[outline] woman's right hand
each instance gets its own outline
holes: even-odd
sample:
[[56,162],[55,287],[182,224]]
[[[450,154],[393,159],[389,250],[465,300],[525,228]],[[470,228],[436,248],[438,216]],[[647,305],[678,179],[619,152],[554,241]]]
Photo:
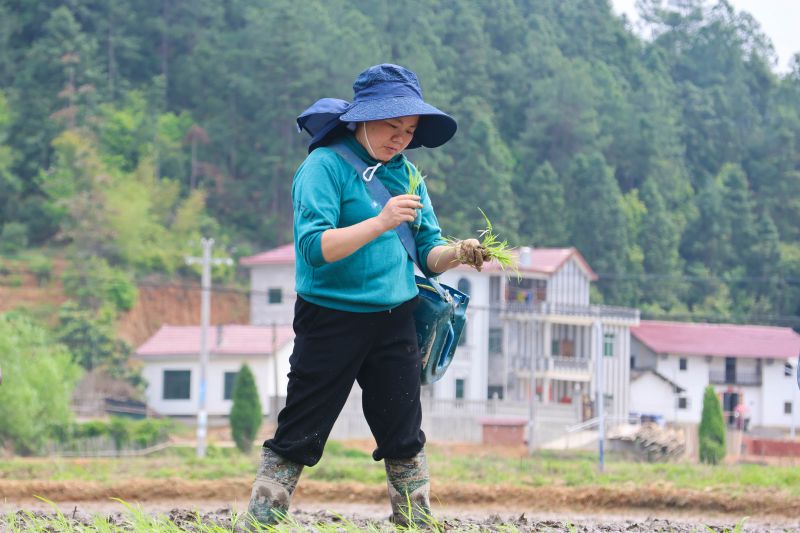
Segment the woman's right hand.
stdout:
[[391,198],[385,205],[377,218],[386,231],[391,230],[395,228],[404,222],[412,222],[416,219],[417,209],[423,208],[423,204],[420,203],[420,197],[416,195],[402,194]]

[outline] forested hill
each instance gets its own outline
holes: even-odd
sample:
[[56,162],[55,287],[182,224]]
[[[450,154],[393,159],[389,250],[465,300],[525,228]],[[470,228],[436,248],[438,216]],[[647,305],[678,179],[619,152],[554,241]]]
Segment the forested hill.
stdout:
[[478,206],[485,210],[501,235],[518,245],[577,247],[601,276],[595,301],[641,307],[647,315],[747,320],[800,314],[800,60],[788,74],[776,75],[770,42],[750,15],[736,12],[724,1],[681,0],[679,8],[663,8],[658,0],[641,2],[651,40],[642,40],[612,11],[608,0],[495,0],[491,1],[287,0],[87,0],[23,2],[0,0],[0,221],[4,256],[29,248],[67,250],[71,258],[94,257],[94,267],[140,275],[178,272],[200,233],[210,235],[239,255],[291,240],[290,178],[305,153],[306,137],[295,130],[294,117],[319,97],[351,98],[353,78],[367,66],[385,61],[405,65],[419,74],[427,100],[455,116],[460,128],[454,140],[441,149],[409,153],[424,171],[445,233],[465,237],[483,225]]

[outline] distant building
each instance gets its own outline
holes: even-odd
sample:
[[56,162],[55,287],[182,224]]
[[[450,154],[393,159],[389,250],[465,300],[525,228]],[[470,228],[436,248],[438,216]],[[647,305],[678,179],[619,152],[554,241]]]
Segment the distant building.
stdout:
[[[293,348],[294,334],[291,327],[279,326],[275,328],[265,326],[237,325],[220,325],[209,328],[208,334],[209,364],[207,370],[207,384],[206,405],[209,416],[228,416],[232,403],[233,384],[242,364],[247,363],[253,372],[264,414],[269,414],[271,401],[275,394],[277,368],[277,396],[285,398],[289,365],[288,360]],[[143,376],[148,382],[146,393],[148,406],[160,414],[174,416],[197,416],[199,400],[201,327],[197,326],[173,326],[165,325],[136,350],[135,357],[144,363]]]
[[798,395],[794,364],[800,349],[800,336],[790,328],[748,325],[686,323],[673,322],[644,321],[632,329],[631,367],[633,375],[638,377],[631,382],[631,410],[639,413],[658,415],[668,422],[699,423],[705,386],[712,385],[719,396],[728,424],[742,424],[748,419],[750,427],[788,428],[800,421],[798,413]]
[[[463,266],[441,275],[439,280],[471,295],[468,322],[454,361],[443,378],[432,386],[423,388],[423,394],[433,398],[479,400],[494,398],[525,401],[530,397],[532,375],[538,398],[544,403],[590,404],[595,391],[596,363],[599,353],[603,353],[605,390],[609,411],[621,417],[628,416],[629,328],[639,323],[638,309],[589,305],[590,282],[598,278],[576,248],[546,249],[520,248],[519,253],[521,278],[500,271],[496,263],[487,263],[481,273]],[[294,303],[294,244],[288,244],[244,259],[240,263],[250,269],[251,289],[251,320],[252,324],[291,323]],[[602,341],[598,342],[598,333],[592,329],[596,323],[600,325]],[[531,373],[533,363],[537,372]]]

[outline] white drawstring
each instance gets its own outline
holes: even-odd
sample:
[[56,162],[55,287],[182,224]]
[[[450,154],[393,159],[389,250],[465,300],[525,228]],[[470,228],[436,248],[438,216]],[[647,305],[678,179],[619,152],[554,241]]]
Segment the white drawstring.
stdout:
[[367,167],[362,174],[362,178],[363,178],[365,182],[370,182],[373,178],[375,173],[380,166],[383,164],[379,162],[376,165]]
[[[362,178],[363,178],[365,182],[369,182],[373,179],[375,172],[383,164],[379,162],[375,165],[366,168],[362,174]],[[368,151],[371,157],[377,159],[369,141],[366,129],[366,123],[363,123],[363,132],[367,145]]]

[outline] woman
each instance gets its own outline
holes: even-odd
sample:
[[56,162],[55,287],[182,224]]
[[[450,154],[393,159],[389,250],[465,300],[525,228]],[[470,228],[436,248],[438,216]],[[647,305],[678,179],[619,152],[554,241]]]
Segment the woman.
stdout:
[[[427,276],[434,276],[462,263],[480,268],[485,258],[478,240],[470,239],[446,246],[424,184],[413,194],[406,194],[410,164],[403,154],[407,148],[441,146],[455,134],[456,124],[452,118],[425,102],[415,74],[397,65],[383,64],[369,68],[356,78],[353,103],[323,99],[297,120],[301,127],[316,119],[309,155],[296,172],[292,188],[296,265],[295,346],[291,358],[286,407],[280,412],[275,437],[263,443],[262,460],[252,490],[249,511],[261,523],[271,523],[286,510],[304,464],[311,467],[319,461],[327,438],[356,380],[362,389],[363,412],[377,443],[373,458],[385,462],[394,522],[420,521],[430,514],[428,473],[424,452],[425,436],[421,428],[420,383],[420,356],[412,313],[417,299],[413,262],[394,230],[402,224],[411,223],[419,260]],[[325,146],[335,140],[344,144],[370,167],[363,177],[335,151]],[[394,195],[383,207],[371,197],[363,180],[377,179]]]

